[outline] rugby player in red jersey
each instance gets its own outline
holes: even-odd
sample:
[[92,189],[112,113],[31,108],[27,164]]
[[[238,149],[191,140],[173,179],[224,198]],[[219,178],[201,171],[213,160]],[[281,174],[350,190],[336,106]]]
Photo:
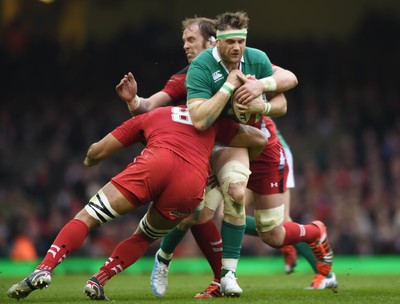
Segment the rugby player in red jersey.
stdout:
[[135,210],[144,205],[148,205],[147,212],[132,235],[120,243],[97,275],[92,277],[85,286],[84,291],[90,298],[98,300],[107,300],[103,287],[107,280],[134,263],[142,256],[152,242],[168,233],[183,219],[190,215],[201,203],[209,174],[209,160],[215,140],[233,146],[249,148],[249,152],[254,158],[261,152],[267,142],[265,135],[255,128],[239,124],[229,119],[221,119],[205,132],[196,130],[192,125],[187,107],[162,107],[146,114],[131,118],[108,134],[104,138],[90,146],[83,164],[88,167],[96,165],[106,158],[117,152],[138,142],[144,143],[145,147],[141,154],[121,172],[115,176],[93,196],[82,210],[62,228],[42,261],[31,275],[10,287],[7,293],[9,297],[18,299],[27,297],[32,291],[46,287],[51,283],[52,271],[68,256],[82,245],[90,230]]

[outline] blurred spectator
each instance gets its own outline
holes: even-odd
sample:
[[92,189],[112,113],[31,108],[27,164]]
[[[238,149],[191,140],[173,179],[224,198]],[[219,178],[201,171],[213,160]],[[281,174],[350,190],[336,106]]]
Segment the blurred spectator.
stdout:
[[10,253],[10,257],[12,260],[19,261],[33,261],[37,259],[37,255],[36,250],[34,245],[29,238],[25,235],[21,234],[22,235],[17,235],[11,248]]

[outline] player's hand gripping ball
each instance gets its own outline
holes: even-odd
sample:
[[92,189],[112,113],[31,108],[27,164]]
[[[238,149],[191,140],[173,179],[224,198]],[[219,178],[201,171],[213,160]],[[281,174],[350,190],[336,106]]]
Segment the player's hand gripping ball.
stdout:
[[[233,113],[235,116],[238,122],[248,125],[252,125],[256,123],[261,119],[263,115],[260,113],[240,112],[238,108],[238,104],[236,100],[231,100],[231,105]],[[266,98],[265,94],[264,93],[258,97],[253,101],[250,102],[259,102],[255,100],[259,99],[263,101],[261,102],[265,102]],[[255,80],[257,79],[252,76],[248,76],[247,78],[251,80]]]

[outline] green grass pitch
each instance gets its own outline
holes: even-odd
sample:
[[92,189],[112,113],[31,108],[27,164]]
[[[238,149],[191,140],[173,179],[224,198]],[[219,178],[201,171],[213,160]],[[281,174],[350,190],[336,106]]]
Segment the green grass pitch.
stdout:
[[[339,303],[351,304],[355,303],[372,304],[400,303],[400,256],[374,256],[368,257],[336,256],[334,262],[333,269],[339,281],[339,287],[336,294],[330,290],[304,290],[310,283],[313,275],[308,264],[303,258],[299,258],[295,273],[288,275],[283,274],[283,260],[280,256],[259,258],[255,257],[242,257],[238,267],[239,284],[243,290],[242,298],[193,299],[193,295],[207,287],[212,278],[211,272],[207,262],[204,258],[175,258],[170,269],[168,294],[162,298],[158,298],[152,295],[149,281],[154,257],[144,257],[120,274],[111,279],[105,286],[105,293],[113,303],[172,303],[176,304],[187,303],[203,303],[209,301],[213,303],[258,303],[307,304],[320,303],[324,304]],[[6,292],[11,285],[19,281],[32,272],[40,261],[20,262],[0,258],[0,304],[16,303],[94,303],[83,294],[83,287],[89,277],[103,265],[105,258],[88,258],[70,257],[54,270],[52,285],[48,288],[33,292],[28,298],[18,301],[7,297]]]
[[[241,298],[194,299],[193,295],[206,287],[210,280],[210,275],[200,274],[191,275],[187,274],[170,274],[168,294],[163,298],[157,298],[153,296],[149,283],[149,274],[128,274],[123,273],[111,279],[106,285],[105,291],[111,302],[120,303],[172,303],[176,304],[185,303],[199,303],[209,301],[213,303],[283,303],[287,304],[294,303],[322,303],[326,304],[333,303],[344,303],[348,304],[357,303],[400,303],[400,276],[396,275],[338,275],[339,287],[335,293],[330,290],[304,290],[303,288],[309,284],[311,275],[295,273],[290,275],[281,274],[267,275],[243,275],[239,277],[239,282],[244,291]],[[22,299],[19,303],[93,303],[83,293],[83,286],[89,275],[75,274],[54,275],[52,284],[46,289],[35,291],[26,299]],[[8,299],[6,293],[8,288],[13,284],[21,279],[21,277],[1,277],[0,288],[1,292],[0,303],[17,303],[16,299]]]

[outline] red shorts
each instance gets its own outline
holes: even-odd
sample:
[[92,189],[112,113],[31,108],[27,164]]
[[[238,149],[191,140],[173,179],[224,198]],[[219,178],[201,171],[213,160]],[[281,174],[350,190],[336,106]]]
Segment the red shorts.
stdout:
[[150,149],[144,149],[141,155],[136,157],[135,161],[128,165],[126,169],[111,179],[112,184],[136,207],[140,207],[153,201],[153,205],[162,215],[171,220],[175,220],[184,218],[191,214],[194,209],[199,205],[203,198],[204,191],[206,184],[206,178],[200,174],[196,168],[191,164],[170,150],[163,148],[152,148]]
[[247,187],[256,193],[264,195],[282,193],[286,191],[286,184],[288,173],[288,166],[284,149],[280,143],[281,142],[277,142],[270,146],[268,144],[261,154],[254,160],[250,162],[250,168],[251,172]]

